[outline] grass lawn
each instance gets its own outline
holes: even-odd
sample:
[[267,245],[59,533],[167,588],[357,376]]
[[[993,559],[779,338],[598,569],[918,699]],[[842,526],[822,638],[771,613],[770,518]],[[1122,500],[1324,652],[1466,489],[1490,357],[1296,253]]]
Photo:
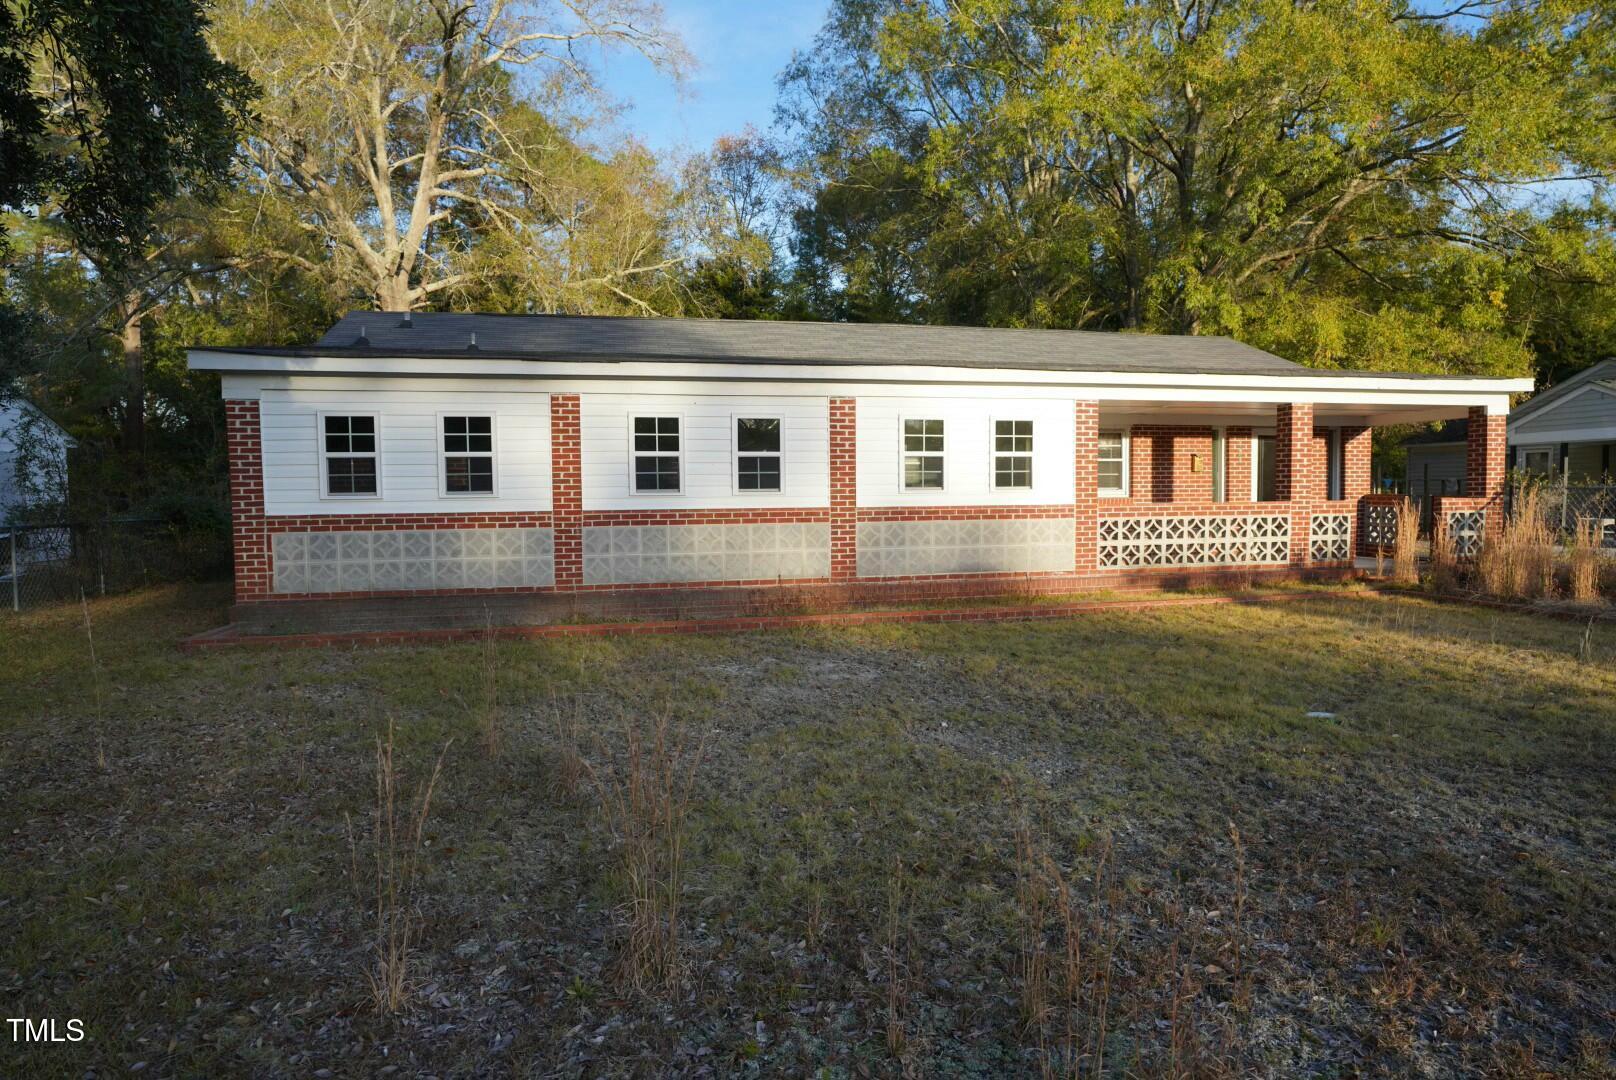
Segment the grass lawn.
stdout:
[[[0,989],[8,1017],[81,1019],[87,1039],[42,1047],[0,1039],[0,1075],[435,1075],[971,1075],[1084,1074],[1616,1074],[1616,630],[1407,598],[1307,598],[1269,606],[1165,609],[1026,624],[890,626],[771,635],[508,642],[493,651],[500,749],[484,748],[491,652],[483,646],[181,655],[176,640],[222,622],[223,590],[166,588],[91,603],[95,664],[76,606],[5,620],[0,649]],[[684,832],[679,964],[667,984],[634,990],[624,965],[629,869],[595,787],[570,769],[575,750],[608,791],[628,772],[628,735],[661,714],[695,771]],[[350,822],[365,876],[375,803],[375,738],[393,717],[406,794],[443,758],[427,824],[408,1009],[378,1015],[368,984],[375,920],[353,869]]]

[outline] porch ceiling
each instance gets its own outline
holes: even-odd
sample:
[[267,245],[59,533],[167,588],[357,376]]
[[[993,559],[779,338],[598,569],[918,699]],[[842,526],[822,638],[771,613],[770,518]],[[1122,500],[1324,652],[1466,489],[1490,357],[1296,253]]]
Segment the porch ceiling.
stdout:
[[[1105,400],[1100,403],[1100,422],[1164,423],[1174,425],[1236,426],[1262,428],[1274,426],[1276,405],[1268,402],[1221,402],[1125,400]],[[1469,413],[1466,406],[1429,404],[1363,404],[1317,403],[1313,407],[1315,422],[1326,426],[1347,425],[1384,426],[1394,424],[1418,424],[1441,420],[1465,419]]]

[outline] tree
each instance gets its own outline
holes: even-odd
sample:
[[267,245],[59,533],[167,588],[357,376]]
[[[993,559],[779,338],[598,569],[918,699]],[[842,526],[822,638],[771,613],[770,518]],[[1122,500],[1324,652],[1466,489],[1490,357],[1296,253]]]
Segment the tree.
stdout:
[[687,162],[684,181],[692,219],[692,256],[685,283],[695,312],[722,318],[768,318],[780,314],[783,282],[780,266],[787,193],[783,155],[777,145],[750,125],[739,134],[718,137],[710,151]]
[[497,296],[514,307],[565,310],[589,307],[601,293],[640,308],[677,260],[664,250],[657,213],[636,200],[656,198],[657,184],[647,183],[645,154],[632,146],[603,156],[586,150],[581,137],[600,100],[586,57],[591,50],[632,48],[673,74],[686,62],[681,44],[662,24],[658,8],[640,0],[556,0],[522,6],[502,0],[232,0],[218,15],[214,39],[222,53],[247,69],[263,87],[260,125],[244,145],[245,186],[268,202],[280,202],[319,251],[317,257],[275,244],[266,253],[337,283],[385,310],[403,310],[465,298]]
[[[34,0],[28,4],[0,3],[0,209],[27,211],[53,207],[78,246],[115,265],[139,250],[162,203],[185,190],[209,187],[227,175],[252,88],[240,71],[215,57],[204,37],[206,18],[196,0]],[[7,236],[0,224],[0,248]]]
[[843,289],[856,287],[869,244],[839,250],[817,238],[882,232],[889,279],[908,281],[920,320],[1236,334],[1309,362],[1517,372],[1530,361],[1524,333],[1491,298],[1547,252],[1530,241],[1537,219],[1521,195],[1547,179],[1608,179],[1616,169],[1609,74],[1616,20],[1604,5],[1558,0],[1465,4],[1462,12],[1431,11],[1393,0],[839,0],[814,50],[786,72],[784,113],[814,180],[809,250],[831,263],[817,272]]

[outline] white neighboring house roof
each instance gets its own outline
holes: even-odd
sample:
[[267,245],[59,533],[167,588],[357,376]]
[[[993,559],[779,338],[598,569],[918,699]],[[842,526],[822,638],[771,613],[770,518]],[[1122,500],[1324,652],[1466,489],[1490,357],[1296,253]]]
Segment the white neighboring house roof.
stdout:
[[1334,412],[1340,422],[1381,423],[1447,419],[1479,406],[1498,416],[1508,412],[1510,395],[1531,390],[1532,380],[1455,377],[1307,368],[1227,338],[1052,330],[647,318],[356,312],[346,316],[313,345],[299,348],[192,348],[190,367],[224,373],[226,396],[255,395],[251,375],[364,378],[377,376],[470,379],[542,377],[560,391],[600,391],[605,380],[617,387],[654,387],[671,381],[781,388],[813,383],[824,393],[905,394],[951,387],[988,394],[1032,387],[1059,388],[1118,407],[1194,402],[1225,409],[1260,410],[1281,402],[1310,402]]

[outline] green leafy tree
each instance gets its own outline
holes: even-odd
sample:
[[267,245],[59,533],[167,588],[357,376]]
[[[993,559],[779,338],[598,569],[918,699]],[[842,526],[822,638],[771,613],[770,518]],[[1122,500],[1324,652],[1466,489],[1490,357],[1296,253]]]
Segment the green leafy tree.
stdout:
[[1547,0],[1465,5],[1464,12],[1433,11],[1387,0],[839,0],[814,49],[786,72],[784,110],[812,180],[798,234],[804,272],[854,307],[931,321],[1235,334],[1308,363],[1517,372],[1530,365],[1529,333],[1508,306],[1524,274],[1557,272],[1527,195],[1543,180],[1606,180],[1616,168],[1610,73],[1616,21],[1605,5]]

